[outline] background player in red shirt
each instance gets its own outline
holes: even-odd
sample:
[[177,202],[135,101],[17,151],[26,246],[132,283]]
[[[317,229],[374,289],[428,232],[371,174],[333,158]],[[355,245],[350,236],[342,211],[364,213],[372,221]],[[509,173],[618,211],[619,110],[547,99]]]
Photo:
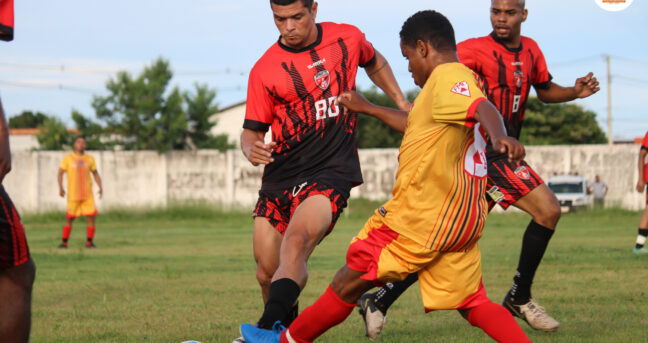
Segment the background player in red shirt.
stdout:
[[[638,166],[639,176],[636,188],[639,193],[644,192],[648,183],[648,164],[646,161],[646,157],[648,154],[648,132],[647,132],[642,142],[639,153]],[[646,194],[646,208],[640,220],[639,225],[638,234],[635,247],[632,253],[639,254],[648,254],[648,249],[644,247],[648,234],[648,191]]]
[[[9,343],[28,342],[29,338],[31,321],[31,302],[32,288],[35,277],[35,265],[30,255],[23,226],[19,216],[9,196],[2,185],[3,178],[11,171],[11,157],[8,128],[6,118],[0,101],[0,341]],[[0,0],[0,40],[9,41],[13,40],[13,0]]]
[[[307,280],[307,260],[316,246],[331,230],[346,204],[351,187],[362,183],[355,133],[357,122],[356,114],[337,105],[337,97],[344,92],[355,89],[355,77],[359,67],[363,67],[373,82],[378,86],[404,111],[409,105],[402,93],[385,58],[366,40],[364,34],[354,26],[327,22],[316,23],[317,3],[310,0],[270,0],[271,6],[280,37],[257,62],[250,73],[244,130],[241,136],[241,147],[244,155],[254,165],[265,165],[262,184],[254,214],[255,219],[253,239],[254,256],[257,263],[257,279],[261,287],[266,309],[256,325],[269,329],[278,319],[288,326],[297,313],[296,301]],[[264,143],[264,137],[268,127],[272,127],[272,142]],[[233,342],[245,342],[241,337]]]
[[[550,103],[563,102],[589,96],[599,91],[598,82],[591,73],[576,80],[573,87],[562,87],[552,82],[544,57],[535,41],[521,35],[521,24],[528,18],[524,0],[492,0],[490,15],[493,32],[488,36],[466,40],[458,44],[457,50],[460,61],[478,73],[482,78],[486,95],[497,107],[503,117],[509,136],[519,138],[528,96],[531,86],[535,87],[539,100]],[[531,285],[536,271],[560,217],[560,206],[555,196],[538,175],[523,161],[519,164],[509,162],[505,155],[494,152],[490,143],[487,148],[489,206],[491,210],[496,203],[505,209],[512,205],[528,213],[533,217],[524,234],[519,262],[512,287],[504,298],[503,305],[514,315],[524,319],[535,329],[545,331],[554,331],[560,326],[531,296]],[[414,273],[402,282],[387,285],[377,292],[363,296],[359,303],[360,311],[366,323],[367,335],[372,338],[378,335],[384,324],[386,311],[400,294],[417,279]]]

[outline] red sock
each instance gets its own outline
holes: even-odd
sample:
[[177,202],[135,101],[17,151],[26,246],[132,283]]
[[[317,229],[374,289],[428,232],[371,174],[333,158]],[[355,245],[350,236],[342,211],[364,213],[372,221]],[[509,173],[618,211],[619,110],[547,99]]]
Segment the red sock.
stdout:
[[67,241],[70,235],[72,228],[71,226],[65,225],[64,224],[62,238],[63,240]]
[[93,225],[92,227],[88,226],[86,229],[87,233],[87,238],[90,240],[92,240],[94,236],[95,231],[95,227]]
[[[291,343],[295,342],[302,343],[309,343],[321,335],[330,328],[344,321],[351,313],[356,305],[355,303],[350,304],[343,301],[329,286],[324,294],[312,305],[303,310],[286,331],[281,336],[281,343]],[[290,335],[293,341],[288,340],[286,335]]]
[[489,301],[471,309],[468,316],[468,320],[471,325],[479,327],[492,338],[498,342],[509,342],[513,343],[528,342],[532,342],[519,326],[513,317],[504,307]]

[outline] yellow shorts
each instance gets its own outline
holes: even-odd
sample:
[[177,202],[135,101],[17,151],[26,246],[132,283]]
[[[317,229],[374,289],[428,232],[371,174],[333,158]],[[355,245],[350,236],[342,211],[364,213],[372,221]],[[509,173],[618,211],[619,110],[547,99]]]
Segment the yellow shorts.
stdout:
[[390,282],[404,279],[408,274],[418,273],[420,289],[424,306],[427,311],[449,309],[468,308],[479,305],[482,301],[486,301],[485,292],[481,286],[482,275],[480,250],[477,243],[466,252],[443,252],[431,250],[399,234],[383,224],[380,216],[375,215],[367,221],[364,227],[351,243],[347,255],[347,265],[350,269],[365,273],[361,278],[372,282],[377,286]]
[[94,216],[98,214],[98,212],[95,207],[94,199],[92,197],[88,199],[83,201],[68,201],[67,204],[66,216],[69,218],[75,218],[81,216]]

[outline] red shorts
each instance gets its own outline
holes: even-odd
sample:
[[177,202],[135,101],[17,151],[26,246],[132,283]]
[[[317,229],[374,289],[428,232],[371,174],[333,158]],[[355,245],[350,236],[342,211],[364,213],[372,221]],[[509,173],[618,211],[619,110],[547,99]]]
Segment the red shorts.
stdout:
[[488,196],[489,210],[492,210],[495,205],[499,204],[502,208],[506,209],[524,196],[543,183],[542,179],[524,160],[518,164],[510,163],[507,158],[499,158],[488,162],[488,173],[487,192]]
[[6,269],[18,266],[28,261],[30,257],[29,251],[23,226],[18,213],[3,186],[0,185],[0,269]]
[[301,203],[309,197],[316,195],[324,195],[330,199],[332,216],[332,220],[331,225],[327,231],[327,234],[331,232],[336,222],[343,210],[347,205],[347,196],[344,195],[349,193],[350,189],[338,189],[315,181],[303,183],[287,189],[274,191],[266,190],[259,191],[259,198],[252,217],[265,217],[276,230],[283,235],[294,212]]

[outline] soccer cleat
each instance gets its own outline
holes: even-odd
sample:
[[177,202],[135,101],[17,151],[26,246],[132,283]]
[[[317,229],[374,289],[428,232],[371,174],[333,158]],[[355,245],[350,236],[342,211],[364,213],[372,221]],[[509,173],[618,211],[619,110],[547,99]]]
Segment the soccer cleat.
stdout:
[[648,249],[647,247],[644,247],[640,248],[634,248],[632,252],[633,252],[633,254],[643,255],[644,254],[648,254]]
[[363,319],[365,323],[366,336],[372,340],[380,334],[386,322],[386,313],[382,312],[375,304],[375,293],[365,293],[359,300],[357,305],[359,309],[359,313]]
[[96,245],[92,242],[86,242],[86,248],[96,248]]
[[534,299],[530,298],[528,302],[521,305],[517,305],[513,303],[513,300],[508,293],[504,299],[502,304],[512,315],[523,319],[534,329],[547,332],[556,331],[559,327],[560,324],[553,318],[547,314],[545,309]]
[[269,330],[267,329],[258,328],[254,325],[248,324],[246,323],[241,325],[240,331],[246,343],[279,343],[280,339],[281,333],[287,329],[282,325],[281,326],[281,321],[276,321],[273,325],[272,329]]
[[68,248],[68,244],[64,242],[63,242],[57,247],[59,248],[66,249]]
[[242,337],[237,338],[232,341],[232,343],[246,343],[245,338],[241,336]]

